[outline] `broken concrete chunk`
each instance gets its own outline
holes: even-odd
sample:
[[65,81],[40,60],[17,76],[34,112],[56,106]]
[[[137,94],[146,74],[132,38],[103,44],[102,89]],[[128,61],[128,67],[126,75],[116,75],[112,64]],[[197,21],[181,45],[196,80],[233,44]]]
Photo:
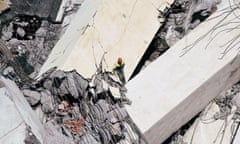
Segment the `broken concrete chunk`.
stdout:
[[79,94],[82,96],[84,95],[84,93],[86,90],[88,86],[88,81],[82,76],[75,71],[77,70],[73,70],[72,73],[73,78],[77,89]]
[[46,90],[47,91],[41,91],[40,95],[41,93],[41,100],[40,101],[42,105],[41,106],[42,111],[45,113],[49,113],[53,111],[54,109],[54,107],[53,102],[51,98],[52,97],[50,92]]
[[68,73],[67,76],[67,83],[69,91],[71,95],[72,96],[76,99],[80,97],[79,96],[78,89],[77,90],[78,85],[76,85],[75,80],[73,76],[73,73]]
[[40,93],[32,90],[25,89],[23,90],[22,91],[25,97],[31,106],[33,106],[39,103],[41,97]]
[[16,31],[18,35],[22,38],[24,37],[26,33],[23,28],[19,27],[18,27]]
[[48,79],[44,81],[43,86],[45,89],[51,90],[52,88],[52,80]]

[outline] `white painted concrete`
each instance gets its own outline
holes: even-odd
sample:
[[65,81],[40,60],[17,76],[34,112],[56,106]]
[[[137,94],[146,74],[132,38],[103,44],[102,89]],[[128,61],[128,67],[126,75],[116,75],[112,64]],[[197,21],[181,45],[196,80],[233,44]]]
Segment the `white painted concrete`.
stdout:
[[48,59],[41,69],[40,74],[46,71],[53,66],[57,66],[61,69],[68,70],[75,69],[85,77],[91,77],[96,71],[96,62],[98,65],[100,61],[104,53],[105,53],[104,69],[108,70],[112,70],[114,64],[118,56],[122,56],[126,64],[125,71],[127,79],[131,74],[160,26],[160,23],[158,17],[159,13],[158,9],[162,10],[167,6],[173,2],[173,0],[131,0],[133,1],[125,0],[118,1],[114,0],[85,0],[66,32],[55,46]]
[[[239,72],[240,58],[238,55],[240,45],[238,38],[231,48],[225,55],[227,42],[236,37],[240,34],[238,29],[230,31],[229,30],[237,26],[239,21],[233,13],[229,13],[230,9],[228,3],[224,3],[224,5],[204,23],[199,26],[188,35],[176,44],[162,56],[152,63],[131,81],[127,85],[127,96],[132,102],[132,106],[126,106],[127,110],[132,118],[139,128],[145,135],[150,144],[158,144],[162,142],[204,108],[215,97],[222,91],[232,85],[240,79]],[[218,22],[222,26],[213,31]],[[187,47],[192,44],[192,47]]]
[[[16,85],[15,83],[10,80],[1,77],[1,82],[4,83],[4,88],[6,89],[5,93],[5,97],[7,96],[11,99],[14,104],[15,105],[11,107],[15,109],[15,111],[17,110],[21,118],[21,122],[23,122],[30,126],[34,134],[38,139],[41,143],[47,143],[43,141],[45,140],[46,134],[42,125],[36,114],[35,114],[30,106],[24,97],[22,93]],[[11,117],[8,117],[8,114],[5,118],[10,121],[11,121]],[[5,113],[9,112],[7,111],[9,110],[5,109]],[[16,115],[16,116],[20,117],[17,115]],[[7,106],[6,108],[8,108]],[[18,124],[17,122],[16,124]]]
[[24,121],[18,111],[15,105],[6,95],[6,89],[4,88],[0,88],[0,111],[1,115],[0,120],[0,143],[3,144],[24,144],[25,132],[25,125]]

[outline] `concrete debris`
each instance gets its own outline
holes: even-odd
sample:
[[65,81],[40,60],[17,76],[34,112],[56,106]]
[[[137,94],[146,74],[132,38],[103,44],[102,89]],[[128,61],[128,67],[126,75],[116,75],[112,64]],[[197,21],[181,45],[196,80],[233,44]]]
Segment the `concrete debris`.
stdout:
[[61,25],[59,24],[52,24],[47,21],[43,20],[43,21],[39,18],[35,16],[22,15],[15,18],[7,25],[4,26],[2,31],[3,35],[2,34],[2,39],[7,41],[7,45],[12,53],[14,57],[20,64],[23,68],[23,69],[28,75],[32,74],[32,77],[36,76],[36,74],[39,70],[41,66],[45,61],[47,57],[54,45],[58,39],[58,33],[59,33],[61,29]]
[[24,95],[26,99],[30,104],[32,106],[33,106],[39,103],[40,101],[41,96],[39,92],[27,89],[23,89],[22,92]]
[[54,111],[54,106],[52,100],[51,94],[48,90],[44,90],[40,92],[41,96],[41,101],[40,99],[41,106],[41,110],[45,113],[50,113]]
[[[66,72],[53,68],[43,75],[39,80],[34,82],[31,84],[27,83],[22,86],[22,91],[25,97],[34,109],[40,107],[46,118],[45,125],[45,129],[50,132],[48,134],[55,133],[54,137],[52,137],[51,144],[56,143],[64,143],[62,144],[71,143],[104,143],[115,144],[121,141],[129,143],[133,142],[142,141],[140,136],[135,136],[138,134],[137,129],[134,125],[127,124],[131,120],[123,106],[124,99],[114,97],[108,88],[113,86],[122,89],[122,93],[126,92],[126,88],[117,81],[110,77],[114,76],[109,72],[100,71],[91,79],[86,79],[76,72],[75,70]],[[103,81],[108,86],[103,88]],[[25,140],[30,142],[28,136]],[[95,80],[95,84],[91,82]]]
[[84,78],[74,70],[66,72],[54,68],[45,74],[37,81],[32,81],[32,83],[26,83],[21,86],[22,92],[29,103],[34,109],[38,109],[39,106],[46,117],[43,122],[45,134],[48,135],[47,140],[36,138],[34,134],[30,131],[32,127],[26,127],[27,131],[24,138],[25,143],[31,144],[32,143],[40,143],[43,141],[48,144],[55,144],[92,143],[104,143],[115,144],[119,142],[132,143],[132,142],[136,143],[139,141],[143,141],[140,136],[136,127],[129,122],[131,120],[123,106],[122,100],[113,96],[109,90],[100,85],[97,92],[96,86],[89,83],[98,79],[99,84],[108,79],[109,86],[107,87],[116,86],[121,89],[122,85],[113,85],[119,82],[113,80],[109,81],[109,80],[112,75],[108,72],[99,72],[96,77],[89,79]]
[[[68,1],[64,0],[36,1],[32,2],[32,1],[13,0],[9,11],[7,11],[0,15],[1,23],[0,29],[1,31],[1,39],[5,41],[9,50],[11,51],[13,57],[18,64],[17,65],[21,66],[24,72],[32,78],[36,76],[45,61],[56,43],[61,35],[66,29],[71,20],[71,18],[76,12],[79,8],[82,2],[78,0],[72,0]],[[63,9],[61,19],[65,23],[54,23],[55,18],[57,17],[58,9],[60,6],[60,4]],[[44,9],[39,7],[44,6]],[[65,18],[70,20],[66,21]],[[15,70],[15,74],[18,70]],[[16,75],[19,77],[19,74]]]

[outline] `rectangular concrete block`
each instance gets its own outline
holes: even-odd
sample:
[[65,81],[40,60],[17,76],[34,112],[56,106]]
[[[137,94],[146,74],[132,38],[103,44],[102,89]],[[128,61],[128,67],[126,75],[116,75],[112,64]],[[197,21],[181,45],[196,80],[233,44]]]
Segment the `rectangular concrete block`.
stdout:
[[[152,63],[138,75],[133,79],[126,86],[128,90],[127,95],[132,101],[132,106],[127,106],[127,110],[134,121],[146,137],[149,143],[153,144],[157,144],[161,143],[199,112],[214,98],[227,88],[240,80],[239,72],[240,58],[238,54],[240,45],[239,30],[234,28],[239,25],[239,20],[231,10],[227,2],[224,7],[210,17],[207,21],[200,25],[184,38],[176,44],[162,56]],[[229,45],[233,39],[237,39],[230,45]]]

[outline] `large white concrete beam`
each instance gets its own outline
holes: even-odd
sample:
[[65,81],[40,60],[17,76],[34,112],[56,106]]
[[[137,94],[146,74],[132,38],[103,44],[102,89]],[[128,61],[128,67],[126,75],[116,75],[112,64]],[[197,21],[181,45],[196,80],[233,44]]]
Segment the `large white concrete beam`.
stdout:
[[105,52],[105,60],[103,63],[104,69],[108,70],[112,70],[114,64],[118,56],[123,57],[126,64],[125,72],[128,79],[143,54],[155,35],[160,26],[158,15],[159,15],[159,10],[162,10],[171,4],[174,0],[123,0],[119,1],[113,0],[85,0],[66,32],[55,46],[41,70],[40,74],[46,71],[53,66],[58,66],[60,69],[67,70],[75,69],[85,77],[91,77],[96,71],[96,66],[100,61]]
[[2,114],[2,118],[0,118],[0,123],[1,121],[0,127],[1,131],[0,136],[0,142],[8,144],[13,143],[18,141],[19,143],[20,144],[24,143],[24,141],[26,133],[25,128],[26,128],[25,124],[27,124],[31,129],[33,133],[40,142],[41,144],[46,143],[44,140],[46,136],[46,134],[42,125],[36,114],[34,112],[24,97],[22,93],[16,85],[15,83],[10,80],[9,80],[2,77],[0,79],[0,90],[1,104],[0,109],[1,109],[0,113]]
[[[202,110],[214,98],[221,92],[235,83],[240,80],[240,58],[239,54],[240,40],[240,34],[239,30],[240,26],[240,20],[236,16],[236,14],[240,14],[238,7],[233,11],[230,7],[228,2],[223,2],[222,7],[205,22],[199,26],[184,38],[173,46],[173,47],[151,64],[126,85],[128,90],[127,95],[132,101],[132,106],[126,106],[127,110],[132,118],[151,144],[157,144],[161,143],[184,124],[188,122],[192,117]],[[236,6],[232,5],[232,9]]]

